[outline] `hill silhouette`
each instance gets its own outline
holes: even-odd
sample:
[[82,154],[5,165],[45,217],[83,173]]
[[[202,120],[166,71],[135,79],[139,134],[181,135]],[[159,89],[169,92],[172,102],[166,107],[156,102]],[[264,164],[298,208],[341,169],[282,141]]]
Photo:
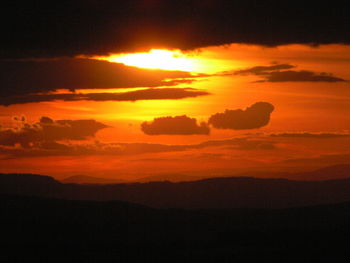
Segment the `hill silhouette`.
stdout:
[[145,183],[146,182],[161,182],[163,181],[176,182],[196,181],[203,178],[198,177],[181,174],[178,174],[174,173],[175,174],[162,174],[149,176],[138,179],[137,182]]
[[64,261],[91,262],[103,262],[112,260],[145,260],[175,262],[196,262],[206,260],[213,262],[229,262],[233,259],[248,260],[276,262],[295,262],[301,258],[311,262],[321,262],[325,260],[337,261],[338,257],[347,256],[350,237],[350,203],[285,209],[188,210],[170,209],[155,209],[124,202],[106,202],[67,200],[8,195],[0,195],[0,229],[2,237],[0,243],[2,250],[0,258],[3,262],[22,262],[32,258],[39,262],[60,262]]
[[[92,200],[105,201],[116,200],[130,202],[157,208],[205,209],[257,208],[279,208],[339,203],[350,201],[350,178],[318,181],[309,181],[244,177],[213,178],[188,182],[179,182],[175,183],[169,182],[129,183],[105,185],[93,185],[63,184],[50,177],[37,175],[3,174],[0,177],[0,193],[37,196],[77,200]],[[344,175],[348,174],[350,165],[343,165],[330,167],[307,173],[308,177],[323,176],[330,177],[332,172]]]
[[94,177],[83,175],[74,175],[76,176],[72,176],[59,180],[63,183],[68,183],[87,184],[113,184],[125,182],[125,180],[118,179],[114,179],[104,178]]

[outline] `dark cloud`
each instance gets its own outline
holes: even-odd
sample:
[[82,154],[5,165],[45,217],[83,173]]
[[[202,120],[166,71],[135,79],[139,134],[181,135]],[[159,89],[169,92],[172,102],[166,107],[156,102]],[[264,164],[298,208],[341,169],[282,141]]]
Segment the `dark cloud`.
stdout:
[[208,92],[195,89],[191,88],[152,88],[148,89],[144,89],[140,90],[117,93],[89,93],[85,94],[77,93],[49,94],[42,94],[22,95],[6,97],[0,97],[0,105],[8,106],[14,104],[20,104],[36,102],[53,101],[59,100],[62,101],[77,101],[81,100],[92,101],[126,101],[149,100],[179,99],[209,95]]
[[226,44],[231,42],[270,45],[297,43],[317,44],[328,43],[350,43],[348,8],[346,0],[336,0],[331,3],[324,1],[313,2],[297,1],[252,0],[203,0],[153,1],[139,0],[118,1],[112,0],[99,1],[89,0],[74,0],[66,3],[40,0],[34,2],[14,0],[1,5],[0,27],[2,34],[2,40],[0,44],[0,57],[4,58],[23,57],[45,57],[70,56],[80,54],[105,54],[109,52],[131,51],[142,48],[157,47],[193,48],[214,45]]
[[242,70],[237,70],[239,71],[234,72],[234,74],[239,75],[247,75],[251,74],[256,75],[262,75],[269,74],[272,72],[270,71],[283,70],[290,69],[295,67],[294,65],[286,64],[273,64],[275,65],[267,66],[257,66]]
[[269,136],[274,137],[295,138],[314,138],[319,139],[338,138],[349,137],[350,135],[350,134],[346,133],[311,133],[306,132],[302,133],[284,133],[272,134]]
[[[73,91],[77,89],[102,89],[123,88],[146,87],[171,86],[181,83],[187,83],[191,80],[181,78],[187,78],[192,76],[189,73],[177,71],[154,70],[142,69],[126,66],[122,64],[88,59],[67,59],[40,60],[22,61],[0,61],[0,77],[1,83],[0,96],[4,101],[6,96],[15,100],[17,96],[25,96],[40,93],[47,93],[62,89]],[[71,95],[62,95],[62,97],[67,96]]]
[[206,123],[203,122],[198,125],[196,119],[188,117],[185,115],[182,116],[170,117],[164,117],[156,118],[151,122],[145,122],[141,124],[141,129],[145,134],[152,135],[159,135],[163,134],[174,135],[181,135],[204,134],[209,134],[210,130]]
[[[295,68],[295,66],[288,64],[277,64],[269,66],[258,66],[242,70],[235,71],[233,74],[236,75],[253,75],[262,76],[264,79],[257,82],[341,82],[346,80],[341,78],[333,76],[333,74],[324,72],[316,73],[311,71],[303,70],[298,71],[292,70],[286,70],[288,69]],[[231,74],[230,72],[226,74]]]
[[266,74],[266,79],[261,81],[262,82],[340,82],[345,81],[344,79],[333,76],[333,74],[329,73],[321,72],[323,73],[317,73],[310,71],[303,70],[299,71],[278,71],[272,72],[267,75]]
[[83,140],[95,135],[97,131],[109,127],[94,120],[53,120],[48,117],[42,117],[39,122],[33,124],[23,123],[22,126],[16,129],[0,129],[0,145],[5,146],[15,146],[18,144],[25,148],[30,148],[35,147],[38,143],[42,149],[42,145],[50,146],[54,145],[55,146],[60,145],[54,142],[56,141],[63,140]]
[[227,110],[223,113],[216,113],[210,117],[208,123],[214,127],[220,129],[232,129],[236,130],[245,129],[253,129],[262,127],[268,124],[270,120],[270,115],[274,109],[274,107],[272,104],[265,102],[258,102],[244,110],[240,109],[234,110]]

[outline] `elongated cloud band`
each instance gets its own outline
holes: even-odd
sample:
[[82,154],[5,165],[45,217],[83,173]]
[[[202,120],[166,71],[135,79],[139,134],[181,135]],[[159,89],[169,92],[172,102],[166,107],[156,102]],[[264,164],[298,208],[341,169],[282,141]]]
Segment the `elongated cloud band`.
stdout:
[[7,97],[0,97],[0,105],[8,106],[15,104],[21,104],[37,102],[58,101],[82,101],[80,100],[89,101],[126,101],[149,100],[181,99],[206,95],[210,94],[208,92],[190,88],[153,88],[149,89],[144,89],[140,90],[116,93],[89,93],[85,94],[77,93],[51,94],[44,94],[22,95]]
[[249,1],[245,0],[228,1],[224,0],[198,0],[152,1],[139,0],[117,1],[113,0],[97,1],[76,0],[63,5],[59,2],[36,1],[35,5],[28,1],[13,0],[2,5],[2,15],[0,19],[0,27],[2,34],[2,40],[0,44],[0,58],[29,57],[49,57],[72,56],[82,54],[104,54],[131,51],[153,47],[163,47],[188,49],[214,45],[220,45],[232,43],[243,43],[269,45],[274,45],[296,43],[317,44],[340,43],[350,43],[348,11],[345,1],[335,0],[331,3],[319,1],[317,3],[302,1],[264,1],[264,5],[258,0]]
[[51,101],[54,97],[70,100],[77,100],[80,96],[76,94],[53,95],[49,94],[58,90],[68,90],[72,92],[76,90],[95,90],[124,88],[172,86],[182,83],[191,83],[191,74],[179,71],[152,70],[142,69],[126,66],[121,64],[89,59],[74,59],[65,58],[61,59],[41,60],[18,60],[0,61],[0,77],[1,83],[0,96],[2,105],[24,102],[26,101],[25,97],[29,96],[32,101],[42,101],[46,98]]
[[342,82],[346,80],[335,76],[331,73],[324,72],[318,73],[306,70],[301,70],[297,71],[295,70],[289,70],[296,67],[296,66],[288,64],[276,64],[269,66],[257,66],[246,69],[235,71],[233,75],[253,75],[260,76],[264,78],[263,80],[259,80],[258,82]]

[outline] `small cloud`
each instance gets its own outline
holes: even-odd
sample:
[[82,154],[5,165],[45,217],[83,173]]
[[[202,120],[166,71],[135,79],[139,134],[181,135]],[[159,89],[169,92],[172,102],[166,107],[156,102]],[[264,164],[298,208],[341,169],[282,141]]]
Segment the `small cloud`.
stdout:
[[271,71],[282,70],[290,69],[296,67],[296,66],[288,64],[273,64],[275,65],[267,66],[257,66],[242,70],[235,71],[234,74],[237,75],[251,75],[249,74],[258,75],[263,75],[271,73]]
[[341,78],[333,76],[333,74],[324,72],[318,73],[312,71],[302,70],[298,71],[292,70],[288,70],[297,67],[289,64],[276,64],[269,66],[258,66],[242,70],[235,71],[233,74],[236,75],[251,75],[262,76],[264,79],[257,82],[341,82],[346,80]]
[[258,102],[244,110],[240,109],[234,110],[227,110],[223,113],[217,113],[211,116],[208,123],[214,127],[218,129],[231,129],[235,130],[246,129],[254,129],[262,127],[268,124],[270,120],[270,115],[274,109],[274,107],[272,104],[265,102]]
[[186,135],[201,134],[205,134],[207,135],[211,132],[207,124],[203,122],[198,125],[196,119],[188,117],[185,115],[182,116],[170,117],[164,117],[156,118],[151,122],[145,122],[141,124],[141,129],[145,134],[152,135],[159,135],[163,134],[172,135]]

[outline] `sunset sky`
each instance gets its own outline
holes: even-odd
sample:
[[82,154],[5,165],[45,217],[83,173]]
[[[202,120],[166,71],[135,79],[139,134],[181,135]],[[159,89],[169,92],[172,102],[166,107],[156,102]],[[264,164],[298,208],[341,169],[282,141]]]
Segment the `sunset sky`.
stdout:
[[305,5],[275,5],[273,1],[238,1],[234,4],[228,1],[160,1],[156,0],[110,1],[94,1],[90,0],[50,6],[38,1],[38,7],[26,5],[8,7],[11,19],[2,21],[1,26],[7,29],[0,50],[0,173],[32,173],[50,175],[58,179],[79,175],[128,180],[135,180],[154,175],[179,174],[202,177],[219,176],[251,171],[303,171],[335,164],[350,163],[350,37],[348,32],[349,16],[340,6],[329,7],[320,3],[319,9]]

